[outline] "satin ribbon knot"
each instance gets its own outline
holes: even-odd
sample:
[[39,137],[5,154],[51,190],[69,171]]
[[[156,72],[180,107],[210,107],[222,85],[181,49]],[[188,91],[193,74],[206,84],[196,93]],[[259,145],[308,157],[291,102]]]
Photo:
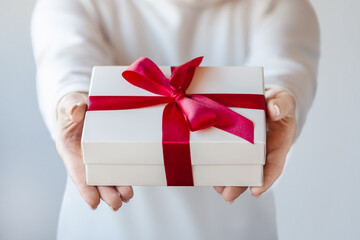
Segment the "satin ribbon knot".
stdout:
[[172,91],[170,96],[174,102],[177,102],[178,101],[185,96],[185,92],[181,90],[177,89],[173,89],[173,91]]

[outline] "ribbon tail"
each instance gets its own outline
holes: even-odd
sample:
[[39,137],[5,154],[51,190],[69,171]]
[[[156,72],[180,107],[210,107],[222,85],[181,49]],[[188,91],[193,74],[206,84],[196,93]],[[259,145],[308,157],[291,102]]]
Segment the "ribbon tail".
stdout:
[[189,96],[190,98],[201,103],[202,104],[210,108],[215,112],[216,116],[216,121],[213,126],[222,130],[230,133],[240,137],[249,142],[253,144],[254,142],[254,126],[253,122],[240,114],[219,103],[212,100],[206,97],[199,95],[193,94]]
[[233,107],[242,108],[255,109],[262,110],[266,111],[266,103],[265,96],[262,94],[197,94],[195,95],[200,95],[210,99],[223,105],[227,107]]
[[191,160],[190,149],[190,134],[187,123],[180,108],[174,101],[165,106],[163,114],[162,128],[163,134],[162,139],[164,163],[167,183],[168,186],[194,186],[193,180]]

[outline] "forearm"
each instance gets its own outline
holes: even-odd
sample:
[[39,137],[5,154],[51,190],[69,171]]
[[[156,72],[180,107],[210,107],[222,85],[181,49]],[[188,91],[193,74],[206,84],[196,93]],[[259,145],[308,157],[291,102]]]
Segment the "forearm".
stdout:
[[88,92],[89,89],[92,67],[96,65],[113,65],[113,54],[108,43],[103,35],[99,25],[94,16],[90,16],[80,1],[64,0],[60,1],[50,0],[41,0],[37,2],[33,15],[31,31],[34,54],[37,70],[37,86],[38,100],[41,113],[53,139],[56,120],[56,110],[59,100],[65,95],[71,92]]
[[[305,0],[277,0],[272,9],[266,8],[259,12],[260,18],[253,26],[253,30],[249,40],[250,49],[246,65],[256,65],[264,67],[265,88],[281,88],[285,89],[294,97],[296,105],[295,115],[297,124],[297,135],[298,137],[304,124],[308,112],[315,96],[317,72],[320,48],[320,36],[318,23],[315,12],[310,4]],[[263,14],[269,15],[264,19]]]

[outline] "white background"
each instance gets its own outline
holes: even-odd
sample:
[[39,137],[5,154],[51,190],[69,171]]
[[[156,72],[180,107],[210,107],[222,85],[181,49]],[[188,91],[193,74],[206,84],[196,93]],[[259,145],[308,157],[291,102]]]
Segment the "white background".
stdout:
[[[360,158],[359,154],[360,116],[360,0],[312,0],[321,24],[322,40],[322,54],[317,95],[303,131],[288,160],[284,173],[274,188],[275,192],[279,235],[280,239],[328,239],[359,239],[360,233],[359,221],[360,213]],[[0,170],[0,240],[19,239],[55,239],[57,221],[65,180],[65,170],[43,123],[37,107],[35,87],[35,70],[32,55],[29,31],[30,18],[35,0],[0,0]]]

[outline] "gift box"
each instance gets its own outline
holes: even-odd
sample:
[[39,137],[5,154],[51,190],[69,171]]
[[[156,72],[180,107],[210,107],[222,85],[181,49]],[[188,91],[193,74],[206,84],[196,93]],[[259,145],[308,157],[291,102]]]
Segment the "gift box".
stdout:
[[86,113],[81,143],[83,158],[86,168],[87,185],[126,185],[191,186],[261,186],[263,181],[263,167],[265,160],[266,125],[263,72],[262,67],[213,67],[199,66],[201,59],[195,59],[179,67],[162,66],[158,67],[149,59],[142,58],[130,66],[101,66],[93,68],[89,97],[89,107]]

